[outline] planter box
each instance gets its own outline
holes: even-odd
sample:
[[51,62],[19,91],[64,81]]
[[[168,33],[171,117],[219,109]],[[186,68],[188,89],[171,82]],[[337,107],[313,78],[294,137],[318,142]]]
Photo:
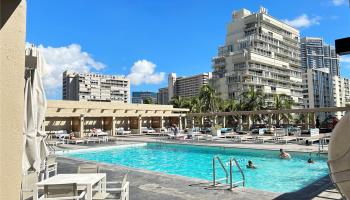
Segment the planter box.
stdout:
[[212,129],[212,132],[211,132],[213,136],[221,136],[221,129]]

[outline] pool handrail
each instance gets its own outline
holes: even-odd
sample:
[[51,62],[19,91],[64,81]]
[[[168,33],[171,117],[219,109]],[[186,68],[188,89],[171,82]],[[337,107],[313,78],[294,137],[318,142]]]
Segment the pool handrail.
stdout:
[[[238,162],[235,158],[230,158],[229,161],[229,173],[228,172],[220,157],[218,156],[214,156],[212,161],[213,169],[213,186],[214,188],[217,184],[217,181],[226,180],[226,184],[227,186],[229,181],[229,189],[232,190],[235,184],[236,187],[236,185],[241,183],[244,188],[245,186],[245,176],[243,171]],[[218,160],[218,161],[225,173],[226,177],[221,179],[216,179],[216,160]],[[234,163],[237,167],[242,177],[242,180],[235,182],[233,182],[233,173],[232,175],[233,169],[233,165]],[[228,176],[229,175],[229,178]]]
[[[226,185],[228,182],[228,174],[227,170],[224,165],[222,161],[219,156],[214,156],[213,159],[212,163],[213,165],[213,186],[216,186],[216,168],[215,161],[218,160],[223,170],[224,170],[225,174],[226,177],[224,178],[226,181]],[[222,180],[221,178],[220,180]]]
[[234,161],[236,166],[237,166],[238,169],[241,174],[242,178],[242,181],[236,182],[237,183],[243,182],[242,183],[243,187],[245,187],[245,176],[243,171],[240,166],[238,162],[235,158],[231,158],[233,159],[230,159],[230,186],[231,190],[233,188],[232,175],[232,161]]

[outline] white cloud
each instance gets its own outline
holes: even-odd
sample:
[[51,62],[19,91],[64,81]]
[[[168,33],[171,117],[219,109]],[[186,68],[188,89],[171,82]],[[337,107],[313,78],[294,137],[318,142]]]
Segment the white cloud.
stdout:
[[161,83],[164,79],[166,73],[162,72],[156,73],[155,71],[156,65],[153,63],[149,61],[145,60],[138,60],[138,61],[134,63],[130,71],[130,74],[127,76],[130,80],[133,85],[139,85],[143,83],[148,84],[157,84]]
[[81,50],[81,46],[77,44],[71,44],[71,45],[60,47],[50,47],[52,46],[44,47],[43,45],[39,45],[38,48],[42,53],[47,63],[47,67],[43,71],[43,80],[44,86],[49,96],[54,95],[59,98],[57,93],[61,93],[62,83],[62,73],[66,70],[71,70],[75,72],[82,73],[90,72],[92,70],[100,70],[106,67],[103,63],[95,61],[90,54]]
[[282,21],[296,28],[306,28],[313,25],[319,25],[320,23],[320,19],[322,19],[318,16],[310,18],[307,14],[303,14],[291,20],[286,19]]
[[349,70],[350,68],[350,56],[348,55],[342,55],[344,56],[340,56],[340,65],[342,69],[346,69]]
[[345,0],[332,0],[333,5],[338,6],[345,4]]
[[350,56],[348,55],[343,55],[345,56],[340,56],[340,62],[350,64]]

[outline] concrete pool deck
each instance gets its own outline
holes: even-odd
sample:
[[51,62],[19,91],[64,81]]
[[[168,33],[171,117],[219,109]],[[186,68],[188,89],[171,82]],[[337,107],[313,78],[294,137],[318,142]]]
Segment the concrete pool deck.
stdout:
[[[157,200],[166,199],[199,199],[207,200],[222,199],[263,199],[310,199],[314,198],[321,199],[324,197],[327,199],[341,199],[339,198],[329,198],[338,195],[333,192],[324,193],[332,187],[330,180],[327,176],[300,190],[292,193],[276,193],[240,187],[236,188],[232,191],[224,190],[212,190],[204,189],[203,185],[195,186],[189,186],[203,182],[202,180],[195,179],[145,170],[129,168],[117,165],[103,164],[98,163],[103,172],[106,172],[109,180],[120,180],[125,173],[129,170],[130,192],[130,199],[153,199]],[[196,142],[191,144],[243,148],[265,149],[270,150],[277,150],[282,147],[288,151],[317,152],[318,148],[316,145],[312,146],[305,146],[293,144],[282,145],[268,144],[229,144],[217,142],[208,144],[207,142]],[[67,150],[92,148],[94,147],[111,146],[129,144],[144,142],[159,142],[159,138],[139,136],[135,137],[121,137],[115,138],[110,142],[102,144],[76,145],[62,145],[61,147]],[[76,173],[77,167],[80,163],[86,163],[88,162],[76,159],[58,157],[58,173]],[[207,186],[211,183],[206,183],[205,186]]]

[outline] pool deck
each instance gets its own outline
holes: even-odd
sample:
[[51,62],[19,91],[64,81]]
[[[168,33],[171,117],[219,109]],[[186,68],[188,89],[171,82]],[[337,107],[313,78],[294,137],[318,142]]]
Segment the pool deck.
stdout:
[[[198,184],[203,182],[203,180],[196,179],[146,170],[129,168],[117,165],[105,164],[98,163],[102,172],[106,172],[109,180],[121,180],[124,174],[129,171],[128,179],[130,182],[130,199],[133,200],[143,199],[148,200],[161,200],[165,199],[174,200],[187,199],[192,200],[199,199],[203,200],[250,199],[257,199],[261,200],[274,199],[340,199],[339,194],[332,190],[333,188],[328,176],[321,179],[298,191],[290,193],[276,193],[240,187],[236,188],[232,191],[220,189],[204,189],[211,183]],[[305,146],[294,144],[239,144],[203,141],[204,142],[192,142],[188,144],[200,145],[245,148],[272,150],[279,150],[281,147],[287,151],[318,152],[318,145],[309,146]],[[155,137],[139,136],[133,136],[131,137],[123,137],[113,138],[109,143],[82,145],[62,145],[60,149],[72,150],[75,149],[84,149],[97,147],[123,145],[144,142],[159,142],[159,138]],[[77,167],[80,163],[93,163],[76,159],[58,157],[58,173],[76,173]]]

